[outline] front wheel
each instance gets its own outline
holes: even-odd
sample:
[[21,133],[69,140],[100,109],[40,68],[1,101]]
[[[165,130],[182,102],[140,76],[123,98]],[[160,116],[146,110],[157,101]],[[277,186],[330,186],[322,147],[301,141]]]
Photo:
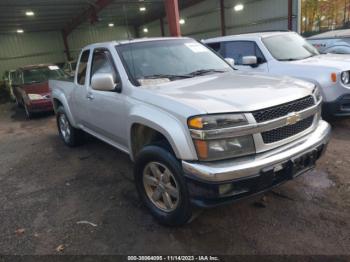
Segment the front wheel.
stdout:
[[134,173],[136,186],[141,199],[148,208],[152,214],[160,223],[171,226],[175,226],[182,225],[189,221],[192,215],[191,206],[187,189],[186,182],[182,174],[182,169],[180,163],[170,151],[163,147],[156,145],[150,145],[142,149],[136,158]]
[[28,106],[26,105],[24,101],[22,103],[24,106],[26,117],[27,119],[31,119],[33,117],[33,113],[29,110]]
[[67,116],[63,107],[59,107],[57,110],[56,118],[57,124],[58,129],[60,137],[61,137],[65,144],[71,147],[77,146],[77,145],[81,144],[84,135],[82,131],[73,127],[70,122]]

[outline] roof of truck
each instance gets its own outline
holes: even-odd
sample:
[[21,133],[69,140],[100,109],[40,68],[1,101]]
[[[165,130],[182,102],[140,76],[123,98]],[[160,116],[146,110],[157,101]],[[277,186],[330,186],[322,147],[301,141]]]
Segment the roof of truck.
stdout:
[[344,29],[340,30],[336,30],[330,31],[323,33],[312,36],[307,39],[318,39],[335,38],[339,38],[350,37],[350,29]]
[[170,40],[189,39],[191,39],[192,38],[184,37],[153,37],[151,38],[141,38],[126,40],[113,41],[96,43],[88,45],[83,49],[89,48],[93,48],[97,46],[117,45],[128,44],[132,43],[145,42],[153,41]]
[[224,41],[237,40],[237,39],[242,40],[254,40],[267,37],[284,34],[294,33],[295,32],[287,31],[269,31],[271,32],[266,32],[248,33],[244,34],[232,35],[220,37],[212,38],[203,40],[204,43],[208,43]]

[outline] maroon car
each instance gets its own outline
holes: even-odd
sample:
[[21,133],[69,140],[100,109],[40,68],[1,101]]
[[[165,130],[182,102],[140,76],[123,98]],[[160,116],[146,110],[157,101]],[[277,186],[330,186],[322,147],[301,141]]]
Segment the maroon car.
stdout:
[[24,107],[27,118],[29,118],[35,113],[40,112],[53,111],[53,106],[50,97],[50,92],[48,84],[48,79],[58,79],[67,76],[64,72],[55,65],[33,65],[31,66],[27,66],[20,68],[16,71],[15,77],[13,85],[16,102],[19,107]]

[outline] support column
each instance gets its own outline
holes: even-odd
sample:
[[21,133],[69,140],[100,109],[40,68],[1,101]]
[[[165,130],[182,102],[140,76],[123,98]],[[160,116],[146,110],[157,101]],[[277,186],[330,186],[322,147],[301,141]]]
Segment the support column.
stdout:
[[161,35],[163,38],[165,35],[164,22],[162,17],[161,16],[159,23],[160,21],[160,25]]
[[62,34],[64,45],[66,57],[68,61],[72,60],[72,57],[71,57],[69,48],[67,35],[63,29]]
[[226,35],[226,29],[225,12],[225,5],[224,0],[220,0],[220,13],[221,29],[221,35],[224,36]]
[[164,0],[167,17],[169,27],[170,35],[174,37],[180,37],[181,35],[180,27],[179,22],[179,13],[178,0]]
[[293,29],[293,0],[288,0],[288,30],[292,31]]

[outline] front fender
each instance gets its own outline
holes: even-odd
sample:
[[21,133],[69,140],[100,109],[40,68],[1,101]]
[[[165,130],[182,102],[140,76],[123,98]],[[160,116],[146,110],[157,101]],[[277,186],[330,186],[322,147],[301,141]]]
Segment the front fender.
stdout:
[[[132,109],[128,118],[128,131],[129,136],[128,140],[128,144],[130,152],[132,152],[132,144],[131,129],[134,124],[141,124],[153,129],[160,133],[167,139],[176,155],[177,158],[183,160],[198,160],[197,155],[191,138],[188,130],[181,121],[163,110],[154,108],[146,105],[141,105]],[[133,158],[133,154],[131,154],[131,158]]]
[[57,104],[54,100],[58,100],[63,106],[65,110],[67,116],[70,122],[73,127],[77,128],[77,124],[70,109],[67,99],[63,93],[57,90],[52,90],[52,100],[54,107],[55,113],[57,109]]

